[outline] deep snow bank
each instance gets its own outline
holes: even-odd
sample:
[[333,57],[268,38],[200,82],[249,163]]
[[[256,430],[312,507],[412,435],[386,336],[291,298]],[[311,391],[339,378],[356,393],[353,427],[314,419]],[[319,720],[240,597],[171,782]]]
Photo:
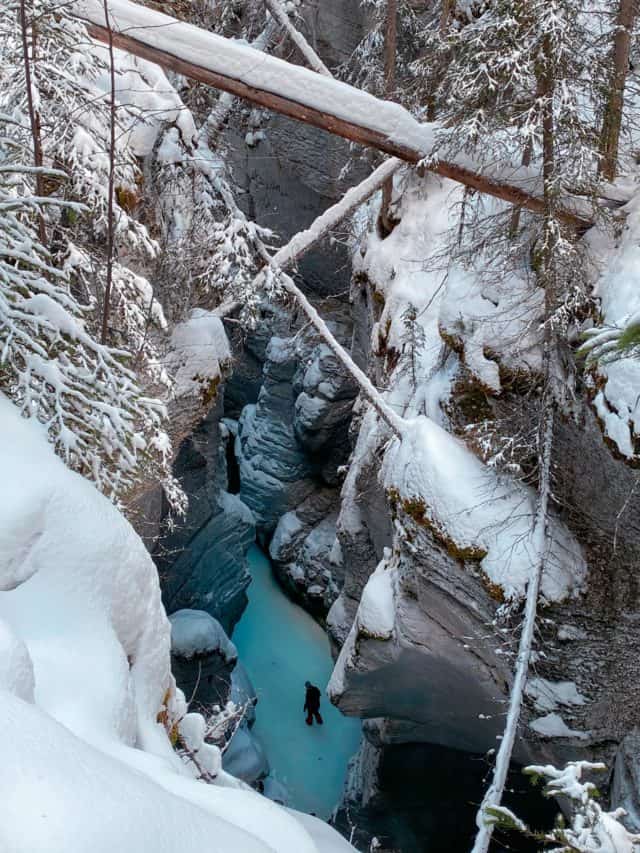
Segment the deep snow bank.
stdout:
[[[300,853],[351,849],[341,837],[309,817],[302,822],[221,772],[214,787],[195,781],[173,751],[158,714],[173,683],[169,668],[170,630],[161,602],[156,570],[139,537],[114,507],[85,480],[68,470],[53,453],[39,424],[24,420],[7,400],[0,395],[0,468],[4,474],[0,491],[0,725],[6,735],[0,771],[0,849],[12,853],[112,853],[159,853],[172,851],[288,851]],[[193,748],[197,748],[198,715],[188,715],[182,724]],[[169,702],[168,714],[185,715],[179,695]],[[215,767],[215,749],[201,747],[201,760]]]

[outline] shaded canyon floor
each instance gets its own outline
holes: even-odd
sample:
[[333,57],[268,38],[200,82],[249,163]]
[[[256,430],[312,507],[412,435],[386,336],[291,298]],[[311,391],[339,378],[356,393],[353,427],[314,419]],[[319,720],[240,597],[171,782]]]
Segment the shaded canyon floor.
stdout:
[[[290,806],[326,819],[339,801],[346,777],[348,761],[358,749],[361,732],[360,721],[345,717],[323,696],[333,666],[327,636],[320,626],[301,608],[289,600],[280,588],[274,576],[268,558],[255,546],[249,552],[252,581],[248,591],[249,604],[233,634],[233,641],[256,689],[258,701],[254,731],[264,746],[272,774],[288,789]],[[324,725],[306,726],[303,710],[306,679],[316,684],[323,693],[321,708]]]

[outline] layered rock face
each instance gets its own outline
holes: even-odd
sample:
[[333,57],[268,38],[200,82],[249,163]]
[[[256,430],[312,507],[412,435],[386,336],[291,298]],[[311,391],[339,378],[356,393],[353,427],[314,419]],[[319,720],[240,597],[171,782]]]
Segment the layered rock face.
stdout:
[[184,608],[204,610],[217,619],[229,634],[246,605],[246,589],[250,582],[245,553],[256,538],[253,514],[236,496],[226,491],[227,483],[226,447],[228,432],[220,422],[223,402],[221,398],[193,434],[181,447],[174,469],[189,497],[188,515],[172,529],[167,529],[155,549],[154,557],[159,568],[165,605],[169,613]]
[[[226,135],[229,162],[240,190],[238,201],[249,215],[263,226],[271,228],[285,241],[304,228],[336,200],[367,171],[366,165],[354,164],[347,177],[343,176],[343,168],[350,158],[349,143],[314,128],[279,115],[247,109],[240,123],[235,122]],[[322,3],[302,5],[303,20],[299,23],[306,36],[330,68],[336,68],[348,59],[363,34],[363,12],[357,0],[323,0]],[[344,244],[323,240],[300,259],[299,271],[307,286],[316,294],[329,295],[348,292],[350,275],[349,253]],[[305,64],[285,38],[279,50],[286,59]]]
[[[389,436],[374,434],[365,417],[343,491],[337,531],[345,566],[344,587],[327,620],[337,648],[344,645],[329,693],[343,711],[369,720],[364,729],[370,751],[366,766],[373,768],[365,785],[356,771],[347,802],[373,832],[381,819],[386,833],[404,851],[420,850],[425,816],[407,809],[404,813],[409,826],[385,822],[390,807],[402,811],[394,791],[401,791],[406,769],[396,759],[406,745],[429,751],[433,745],[478,755],[494,749],[501,733],[513,669],[518,611],[509,617],[500,588],[489,583],[476,559],[470,559],[436,536],[416,507],[398,505],[384,490],[379,477],[379,451]],[[640,610],[634,567],[638,561],[640,496],[635,493],[636,472],[612,453],[586,400],[576,399],[571,414],[559,419],[556,432],[553,511],[580,544],[589,571],[582,592],[560,603],[542,604],[538,622],[538,653],[532,670],[514,761],[562,763],[580,758],[605,762],[613,776],[611,803],[628,809],[630,828],[638,827],[638,773],[633,751],[637,738],[638,635],[634,629]],[[523,430],[538,417],[532,401],[518,397],[522,388],[507,388],[496,401],[462,368],[447,405],[452,425],[462,436],[478,405],[487,408],[503,429]],[[394,579],[391,628],[383,637],[371,634],[357,617],[368,580],[385,554],[385,547],[393,550]],[[417,777],[427,790],[440,772],[425,761]],[[455,757],[443,752],[440,759],[454,765]],[[607,776],[597,782],[607,789]]]
[[[350,784],[344,803],[335,816],[334,823],[345,836],[350,837],[358,850],[369,850],[372,836],[378,839],[379,850],[406,853],[447,853],[470,850],[473,845],[478,794],[486,782],[488,763],[482,756],[424,743],[389,744],[382,750],[371,744],[377,742],[375,727],[365,722],[366,736],[360,751],[350,765]],[[509,775],[505,804],[534,827],[551,826],[555,815],[555,807],[543,798],[532,794],[517,767]],[[497,833],[491,850],[538,853],[538,844],[510,832],[505,838]]]
[[[244,407],[237,428],[236,453],[239,468],[240,498],[254,513],[260,538],[267,543],[278,575],[288,591],[317,616],[323,616],[335,598],[342,583],[342,558],[335,536],[341,469],[349,454],[348,431],[356,389],[327,347],[308,338],[273,336],[264,351],[263,382],[256,403]],[[344,336],[345,328],[338,308],[334,327]]]

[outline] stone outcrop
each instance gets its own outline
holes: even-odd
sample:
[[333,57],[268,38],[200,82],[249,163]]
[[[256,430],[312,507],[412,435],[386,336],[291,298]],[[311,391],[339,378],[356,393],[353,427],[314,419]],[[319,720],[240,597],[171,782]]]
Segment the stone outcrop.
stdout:
[[281,516],[307,498],[315,489],[314,466],[297,440],[293,427],[294,396],[293,380],[298,364],[295,340],[273,337],[267,347],[262,385],[256,405],[245,406],[239,421],[236,450],[240,471],[240,497],[251,509],[261,530],[268,534],[272,532]]
[[313,494],[294,511],[288,512],[281,517],[269,547],[269,552],[279,579],[292,598],[299,601],[310,613],[317,617],[324,616],[337,596],[343,580],[343,566],[341,550],[336,537],[337,514],[335,510],[337,496],[334,490],[324,489]]
[[218,620],[229,634],[246,605],[246,589],[250,581],[245,554],[255,538],[254,520],[251,512],[238,497],[227,492],[226,442],[229,437],[226,428],[220,424],[223,403],[221,395],[215,406],[189,439],[182,444],[174,469],[175,473],[189,497],[188,515],[172,528],[165,523],[165,532],[155,549],[154,556],[159,568],[165,605],[169,613],[184,608],[205,610]]
[[[244,407],[237,428],[236,453],[239,469],[240,497],[254,514],[260,536],[265,543],[271,542],[270,551],[277,574],[287,591],[317,617],[322,618],[338,594],[343,578],[341,551],[335,536],[342,468],[349,455],[349,427],[356,388],[335,358],[325,346],[303,336],[287,337],[273,336],[264,349],[263,381],[256,403]],[[347,328],[342,320],[342,312],[338,307],[333,326],[345,337]],[[254,360],[257,348],[250,349],[250,358]]]

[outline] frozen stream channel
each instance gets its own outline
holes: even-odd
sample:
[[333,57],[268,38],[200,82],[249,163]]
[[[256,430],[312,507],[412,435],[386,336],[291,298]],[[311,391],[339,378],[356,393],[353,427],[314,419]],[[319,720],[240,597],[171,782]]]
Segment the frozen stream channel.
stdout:
[[[256,545],[248,552],[253,581],[248,591],[249,603],[233,634],[233,641],[256,689],[258,701],[254,731],[264,746],[273,775],[289,789],[291,807],[327,819],[339,800],[345,780],[348,760],[357,750],[360,737],[360,721],[347,718],[331,705],[324,693],[332,668],[328,639],[324,631],[304,610],[289,600],[279,587],[267,558]],[[321,709],[325,725],[307,727],[303,711],[306,679],[316,684],[323,693]]]

